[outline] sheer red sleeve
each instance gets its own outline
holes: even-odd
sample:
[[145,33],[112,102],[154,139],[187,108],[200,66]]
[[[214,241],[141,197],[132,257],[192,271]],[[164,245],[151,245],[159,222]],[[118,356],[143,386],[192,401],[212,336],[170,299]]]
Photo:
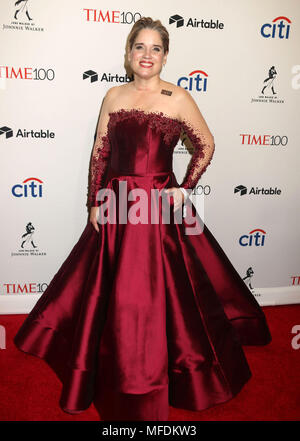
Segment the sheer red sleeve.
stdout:
[[103,186],[107,172],[110,156],[111,149],[110,146],[110,142],[108,134],[108,125],[109,115],[105,112],[105,108],[101,111],[95,140],[90,165],[89,182],[88,195],[87,206],[91,207],[100,205],[100,203],[97,199],[97,193]]
[[182,129],[189,139],[194,148],[194,152],[189,164],[184,178],[180,185],[181,188],[191,189],[195,188],[201,176],[206,170],[212,159],[215,148],[214,138],[209,129],[197,105],[188,92],[188,100],[182,105]]

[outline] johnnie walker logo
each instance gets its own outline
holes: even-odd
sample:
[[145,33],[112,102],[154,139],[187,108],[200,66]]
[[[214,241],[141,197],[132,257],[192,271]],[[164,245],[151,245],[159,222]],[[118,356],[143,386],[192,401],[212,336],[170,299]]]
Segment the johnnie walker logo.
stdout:
[[268,70],[267,76],[263,79],[262,84],[261,90],[257,97],[251,99],[251,103],[255,102],[266,103],[283,104],[284,100],[278,97],[277,87],[277,71],[275,66],[271,66]]
[[45,28],[36,25],[35,18],[31,9],[31,0],[18,0],[13,2],[13,6],[11,8],[13,12],[11,18],[7,17],[7,23],[2,23],[3,30],[7,29],[11,30],[20,31],[38,31],[43,32]]
[[19,250],[17,252],[13,252],[12,251],[11,256],[44,256],[47,254],[45,253],[40,250],[36,241],[35,234],[35,228],[31,222],[28,222],[26,226],[25,227],[25,231],[22,235],[21,233]]

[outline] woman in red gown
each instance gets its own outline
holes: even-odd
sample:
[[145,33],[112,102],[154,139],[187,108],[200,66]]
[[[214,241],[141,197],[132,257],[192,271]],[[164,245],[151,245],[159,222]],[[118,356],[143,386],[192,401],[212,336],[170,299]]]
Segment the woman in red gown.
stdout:
[[[160,73],[166,61],[169,47],[168,32],[158,19],[142,18],[133,27],[128,39],[128,62],[134,75],[133,82],[109,89],[105,96],[100,113],[92,156],[88,202],[91,216],[78,241],[15,336],[14,341],[19,349],[44,359],[59,377],[63,386],[59,405],[67,413],[82,413],[93,402],[103,420],[168,420],[169,405],[190,410],[201,410],[232,399],[250,378],[251,373],[241,345],[265,345],[271,341],[271,336],[261,308],[208,228],[202,222],[193,205],[187,203],[189,194],[211,161],[215,148],[214,139],[198,107],[188,91],[160,79]],[[193,144],[194,152],[182,183],[178,183],[172,169],[173,150],[182,136],[187,136]],[[162,221],[166,206],[151,197],[154,190],[168,195],[174,215],[169,222]],[[152,222],[149,212],[157,214],[156,222]],[[193,219],[192,230],[188,230],[188,220]],[[124,223],[124,212],[129,218]],[[106,215],[112,209],[113,216]]]

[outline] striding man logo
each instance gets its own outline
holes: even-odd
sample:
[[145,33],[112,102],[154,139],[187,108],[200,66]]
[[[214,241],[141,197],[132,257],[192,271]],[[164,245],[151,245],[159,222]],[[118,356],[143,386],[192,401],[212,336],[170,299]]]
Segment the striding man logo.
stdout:
[[242,278],[247,286],[252,290],[253,288],[251,284],[251,278],[253,277],[254,273],[253,269],[251,268],[253,267],[249,267],[246,272],[246,276]]
[[269,70],[268,75],[268,79],[267,77],[264,81],[264,86],[261,93],[264,94],[264,90],[267,88],[271,88],[273,95],[277,93],[274,90],[274,81],[277,75],[276,69],[273,65]]
[[35,228],[34,227],[30,221],[26,226],[26,234],[25,232],[22,236],[23,242],[22,240],[21,248],[24,248],[24,244],[27,243],[28,245],[30,241],[34,249],[38,247],[34,245],[32,237],[34,233]]
[[14,17],[17,21],[17,16],[20,12],[21,14],[25,11],[23,10],[27,11],[25,12],[27,17],[29,21],[34,20],[29,16],[28,7],[28,0],[19,0],[15,2],[15,6],[17,7]]

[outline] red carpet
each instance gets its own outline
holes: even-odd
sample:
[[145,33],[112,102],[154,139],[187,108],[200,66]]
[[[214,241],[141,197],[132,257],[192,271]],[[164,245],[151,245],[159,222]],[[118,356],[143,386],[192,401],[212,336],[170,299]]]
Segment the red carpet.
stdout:
[[[300,305],[284,305],[263,307],[273,339],[268,346],[243,346],[252,373],[252,377],[239,394],[230,401],[200,412],[194,412],[170,407],[169,421],[300,421],[300,349],[293,349],[291,342],[295,335],[291,332],[293,327],[300,324]],[[58,405],[61,389],[61,383],[45,361],[22,352],[15,347],[12,340],[27,315],[0,315],[0,324],[6,328],[6,349],[0,350],[0,373],[1,377],[0,388],[0,421],[99,421],[99,417],[93,405],[83,413],[76,415],[70,415],[62,411]]]

